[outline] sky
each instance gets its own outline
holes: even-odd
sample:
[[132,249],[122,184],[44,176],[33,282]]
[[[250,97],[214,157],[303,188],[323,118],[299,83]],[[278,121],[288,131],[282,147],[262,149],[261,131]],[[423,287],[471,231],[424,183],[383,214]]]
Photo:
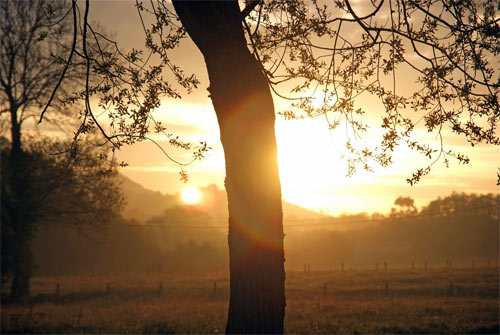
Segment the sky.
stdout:
[[[285,120],[277,115],[276,130],[283,199],[294,204],[326,214],[337,215],[342,213],[373,212],[388,213],[398,195],[413,197],[418,208],[434,199],[454,192],[498,193],[500,188],[496,184],[496,174],[500,165],[500,149],[492,146],[481,145],[471,148],[464,139],[446,132],[444,142],[450,144],[448,148],[468,155],[471,161],[468,165],[459,165],[453,160],[449,169],[440,161],[434,165],[430,175],[426,176],[416,186],[411,186],[405,181],[418,169],[431,162],[403,147],[396,148],[393,164],[386,168],[376,168],[373,173],[361,171],[350,177],[346,177],[347,163],[342,157],[345,153],[346,129],[340,126],[332,132],[323,118],[300,120]],[[165,193],[178,193],[189,187],[201,187],[214,183],[222,190],[224,183],[224,161],[216,116],[206,89],[209,85],[204,62],[202,56],[191,41],[187,41],[184,46],[172,55],[173,59],[188,72],[195,72],[202,85],[193,94],[184,96],[182,100],[165,100],[155,113],[155,118],[167,126],[167,131],[195,144],[205,140],[211,149],[203,160],[195,162],[185,168],[190,180],[184,184],[179,178],[180,167],[171,161],[152,143],[144,142],[122,148],[118,154],[118,159],[128,163],[128,167],[121,170],[123,174],[147,188]],[[100,23],[120,44],[124,49],[141,48],[144,43],[144,37],[134,3],[129,1],[100,1],[92,3],[90,14],[92,19]],[[375,112],[366,117],[371,126],[367,135],[353,144],[374,143],[381,134],[379,114]],[[191,161],[192,153],[180,151],[167,145],[166,138],[153,134],[154,140],[163,145],[170,156],[179,161],[186,162]],[[435,136],[418,129],[416,135],[424,142],[437,148],[439,141]],[[275,99],[275,111],[285,110],[287,105],[282,101]],[[407,81],[402,86],[411,86]]]

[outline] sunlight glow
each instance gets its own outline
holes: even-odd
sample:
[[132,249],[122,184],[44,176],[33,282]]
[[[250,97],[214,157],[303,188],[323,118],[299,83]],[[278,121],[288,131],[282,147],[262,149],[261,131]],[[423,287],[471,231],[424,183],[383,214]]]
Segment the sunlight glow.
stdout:
[[201,194],[198,188],[196,187],[191,187],[184,189],[182,192],[181,197],[184,202],[188,204],[196,204],[200,202],[201,198]]
[[[388,168],[373,165],[374,173],[366,172],[361,167],[352,178],[346,178],[348,153],[346,142],[348,137],[356,148],[367,145],[378,146],[385,130],[380,127],[380,112],[370,107],[366,116],[369,127],[361,139],[354,137],[350,128],[343,122],[333,130],[329,130],[327,120],[322,116],[298,120],[286,120],[278,115],[275,123],[278,146],[278,159],[283,198],[288,202],[313,210],[333,214],[365,212],[389,212],[395,198],[399,195],[414,196],[418,207],[433,199],[433,194],[469,189],[487,192],[497,192],[486,177],[463,178],[464,170],[458,170],[458,164],[452,164],[449,170],[442,164],[436,164],[426,182],[409,189],[406,180],[417,168],[429,163],[429,159],[416,154],[404,145],[397,146],[393,153],[395,163]],[[172,130],[189,141],[206,140],[212,148],[205,159],[189,167],[190,185],[216,184],[219,189],[224,189],[225,163],[216,116],[211,105],[189,104],[186,110],[177,105],[166,111],[161,111],[161,121],[174,125]],[[131,165],[122,172],[148,188],[162,192],[179,192],[181,202],[202,207],[211,198],[200,190],[190,190],[179,182],[177,165],[166,162],[163,155],[154,147],[145,143],[123,148],[120,152],[120,160],[126,160]],[[465,154],[476,157],[467,168],[486,176],[490,174],[490,167],[498,155],[492,154],[486,146],[472,153],[466,143],[454,135],[445,133],[447,141],[457,146]],[[414,137],[434,147],[440,143],[437,138],[423,129],[415,129]],[[313,95],[311,103],[317,108],[322,106],[323,94]],[[275,105],[277,111],[289,109],[289,103],[277,99]],[[173,151],[178,158],[189,160],[192,153],[180,151]],[[167,141],[159,136],[154,139],[170,150]],[[365,106],[374,106],[373,101],[366,100]],[[330,122],[336,120],[337,114],[330,116]],[[198,114],[202,122],[195,122]]]
[[346,164],[339,159],[344,150],[343,149],[347,138],[339,132],[333,134],[328,130],[324,120],[309,120],[303,120],[278,122],[276,126],[278,145],[278,158],[280,170],[280,174],[284,188],[289,187],[298,189],[312,185],[316,186],[324,184],[326,175],[331,175],[342,178],[346,173]]
[[[381,176],[387,174],[384,168],[374,165],[374,173],[367,172],[360,169],[351,177],[346,177],[348,151],[345,146],[349,137],[354,145],[368,144],[351,136],[347,128],[343,125],[334,130],[329,130],[325,119],[320,117],[311,119],[297,120],[276,120],[276,131],[278,146],[278,162],[283,196],[290,202],[316,211],[327,210],[337,214],[347,211],[356,212],[360,202],[355,200],[363,197],[361,193],[354,197],[347,195],[350,189],[360,189],[360,186],[372,183],[375,176]],[[370,134],[366,134],[365,138],[368,143],[371,139]]]

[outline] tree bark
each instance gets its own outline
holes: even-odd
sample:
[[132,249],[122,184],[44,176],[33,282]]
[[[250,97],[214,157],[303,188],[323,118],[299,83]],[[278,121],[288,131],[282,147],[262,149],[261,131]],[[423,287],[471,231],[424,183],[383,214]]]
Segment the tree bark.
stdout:
[[247,48],[237,1],[173,1],[175,9],[183,25],[204,56],[210,81],[209,91],[217,116],[225,155],[226,173],[225,186],[227,191],[229,216],[230,288],[230,300],[226,333],[282,333],[285,310],[284,280],[285,282],[281,190],[277,161],[277,150],[274,126],[275,116],[272,98],[268,84],[259,64]]

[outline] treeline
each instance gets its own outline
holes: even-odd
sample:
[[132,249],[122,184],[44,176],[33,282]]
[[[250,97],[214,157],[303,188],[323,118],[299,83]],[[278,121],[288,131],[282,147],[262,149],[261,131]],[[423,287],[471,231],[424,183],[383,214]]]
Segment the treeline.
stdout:
[[[489,260],[492,264],[498,262],[499,238],[499,213],[500,195],[483,195],[454,193],[446,197],[435,199],[418,212],[410,198],[398,198],[395,202],[395,207],[390,214],[360,214],[301,221],[297,220],[285,221],[285,240],[286,264],[288,268],[301,269],[307,262],[314,269],[332,269],[345,262],[347,268],[361,266],[374,268],[376,263],[388,262],[389,267],[409,266],[413,262],[420,268],[426,262],[431,266],[443,266],[448,259],[455,264],[471,264],[474,259],[478,265]],[[227,230],[223,222],[215,221],[210,214],[195,207],[174,205],[143,224],[123,219],[108,226],[106,230],[95,232],[88,239],[65,227],[53,228],[40,232],[33,245],[40,274],[95,274],[137,272],[151,273],[160,272],[214,271],[227,269]]]
[[[499,238],[499,217],[500,195],[487,194],[485,195],[453,193],[446,197],[433,200],[419,212],[413,205],[413,201],[408,201],[406,205],[398,206],[388,215],[375,214],[371,215],[362,214],[322,220],[323,225],[316,223],[317,230],[292,229],[287,232],[287,260],[295,266],[301,266],[305,263],[313,263],[320,267],[331,267],[343,263],[355,266],[368,266],[373,267],[386,261],[395,266],[409,265],[413,262],[421,266],[426,263],[443,266],[448,259],[455,263],[470,264],[474,261],[478,262],[498,262]],[[394,203],[396,204],[403,198],[399,197]],[[336,230],[329,227],[342,227]]]

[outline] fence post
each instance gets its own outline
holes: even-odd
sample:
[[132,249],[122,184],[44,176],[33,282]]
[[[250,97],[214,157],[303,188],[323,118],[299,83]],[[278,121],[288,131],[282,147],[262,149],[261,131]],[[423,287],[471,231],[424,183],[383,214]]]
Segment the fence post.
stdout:
[[384,261],[384,267],[386,271],[387,269],[387,261]]
[[160,280],[158,287],[158,291],[160,295],[163,293],[163,288],[162,283]]
[[450,295],[453,295],[454,291],[454,288],[453,283],[454,282],[450,281],[449,292]]
[[217,281],[214,281],[213,287],[212,298],[212,299],[216,299],[215,298],[217,294]]
[[324,283],[324,296],[327,296],[328,294],[328,292],[327,283]]

